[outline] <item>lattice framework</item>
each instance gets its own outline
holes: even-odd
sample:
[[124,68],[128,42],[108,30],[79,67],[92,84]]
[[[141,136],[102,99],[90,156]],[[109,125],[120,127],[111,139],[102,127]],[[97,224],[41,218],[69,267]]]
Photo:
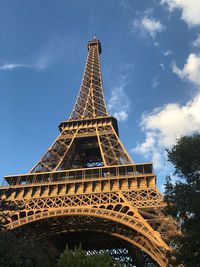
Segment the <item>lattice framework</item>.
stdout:
[[[83,79],[77,100],[69,120],[61,122],[59,126],[60,133],[52,145],[45,154],[27,174],[5,177],[8,185],[0,188],[0,226],[9,231],[16,231],[22,227],[27,230],[29,226],[38,233],[38,238],[72,232],[78,233],[88,232],[101,233],[112,238],[118,239],[122,247],[109,247],[110,251],[114,249],[119,252],[128,251],[129,256],[134,255],[132,263],[129,259],[130,265],[145,266],[151,266],[149,260],[152,259],[152,266],[167,266],[166,253],[170,248],[169,244],[171,236],[177,233],[176,226],[173,220],[164,214],[165,203],[162,196],[158,191],[156,185],[156,177],[153,171],[151,163],[135,164],[124,147],[119,138],[117,122],[115,118],[109,116],[105,103],[99,56],[101,49],[100,43],[96,38],[88,43],[88,56],[85,68]],[[128,260],[127,255],[121,253],[120,259]],[[148,265],[141,261],[141,257],[147,258]],[[100,249],[94,246],[93,252]]]

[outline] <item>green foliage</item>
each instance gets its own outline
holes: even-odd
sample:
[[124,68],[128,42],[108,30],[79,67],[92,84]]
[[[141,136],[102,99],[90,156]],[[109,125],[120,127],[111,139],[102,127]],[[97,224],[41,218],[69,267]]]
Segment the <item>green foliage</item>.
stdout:
[[54,258],[56,257],[56,252],[52,246],[46,243],[36,241],[34,237],[27,237],[22,240],[20,239],[17,240],[13,234],[9,233],[2,233],[0,236],[0,267],[51,267],[55,266],[55,262]]
[[60,256],[58,260],[58,262],[57,267],[105,267],[119,267],[123,264],[116,262],[113,261],[111,256],[107,253],[99,254],[89,256],[80,248],[82,247],[75,248],[75,250],[70,250],[67,246],[66,248]]
[[174,184],[172,182],[170,177],[167,177],[165,191],[165,201],[168,203],[167,212],[177,220],[181,230],[182,235],[177,236],[171,241],[174,248],[174,252],[170,256],[171,261],[173,266],[177,266],[182,263],[185,266],[191,267],[200,266],[200,135],[196,135],[189,137],[181,137],[168,153],[168,158],[175,168],[175,172],[181,179]]
[[188,183],[190,183],[199,182],[200,168],[200,135],[195,135],[191,137],[186,136],[181,138],[178,140],[176,146],[175,144],[169,152],[168,150],[168,157],[170,162],[174,164],[176,172],[179,176],[185,178]]

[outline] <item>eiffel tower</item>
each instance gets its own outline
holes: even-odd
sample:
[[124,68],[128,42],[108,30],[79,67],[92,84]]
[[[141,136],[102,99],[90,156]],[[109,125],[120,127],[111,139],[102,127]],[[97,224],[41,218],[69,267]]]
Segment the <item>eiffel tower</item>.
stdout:
[[156,176],[153,172],[152,163],[144,163],[138,164],[134,163],[119,138],[117,119],[108,114],[107,108],[105,103],[100,64],[101,45],[99,40],[95,38],[88,43],[88,54],[81,86],[77,99],[69,120],[61,122],[59,126],[60,133],[53,144],[44,155],[28,173],[3,177],[8,185],[0,186],[0,219],[1,227],[6,231],[15,231],[19,229],[30,230],[36,233],[38,238],[48,238],[57,240],[57,244],[63,245],[68,244],[70,248],[81,243],[84,250],[91,254],[103,251],[109,251],[115,259],[121,260],[128,266],[167,266],[166,253],[169,249],[170,238],[176,230],[173,220],[165,215],[163,211],[165,206],[163,199],[156,186]]

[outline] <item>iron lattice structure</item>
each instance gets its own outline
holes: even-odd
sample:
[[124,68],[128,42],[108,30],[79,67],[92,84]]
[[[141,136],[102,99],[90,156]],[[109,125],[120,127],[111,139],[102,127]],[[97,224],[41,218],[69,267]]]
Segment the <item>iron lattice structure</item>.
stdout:
[[163,210],[165,206],[162,195],[158,191],[156,185],[156,178],[152,168],[152,163],[135,164],[119,139],[117,120],[109,115],[105,104],[100,63],[101,44],[95,37],[88,45],[88,55],[80,91],[75,105],[69,120],[61,122],[59,126],[60,134],[46,153],[32,169],[29,173],[12,176],[6,176],[5,179],[8,185],[0,187],[0,219],[1,225],[5,230],[12,231],[23,228],[38,234],[38,238],[57,238],[60,245],[63,241],[72,247],[81,242],[83,247],[90,254],[104,250],[110,251],[114,258],[122,260],[128,266],[167,266],[166,253],[169,249],[169,239],[176,231],[176,227],[172,219],[164,214]]

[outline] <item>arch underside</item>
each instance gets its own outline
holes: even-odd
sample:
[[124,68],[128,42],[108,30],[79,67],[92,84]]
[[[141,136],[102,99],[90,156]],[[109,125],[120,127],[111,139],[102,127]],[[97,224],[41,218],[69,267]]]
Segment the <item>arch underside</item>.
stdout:
[[114,259],[119,260],[126,264],[126,266],[149,266],[156,267],[162,264],[160,260],[153,251],[152,246],[146,238],[137,232],[128,227],[110,220],[91,216],[85,216],[72,215],[68,216],[62,216],[47,218],[29,223],[17,228],[13,229],[16,233],[18,232],[20,236],[22,231],[28,235],[36,235],[38,239],[43,239],[48,240],[53,243],[56,248],[61,252],[67,244],[72,249],[75,247],[80,246],[90,254],[99,253],[107,251],[112,255]]
[[[87,246],[85,241],[87,238],[82,238],[81,240],[77,240],[74,245],[81,243],[84,248],[92,253],[91,248],[96,248],[92,251],[104,250],[108,249],[112,252],[118,251],[123,253],[126,252],[123,257],[120,256],[123,261],[129,261],[129,266],[166,266],[165,254],[163,249],[156,244],[156,240],[151,235],[140,222],[133,218],[135,216],[129,216],[113,211],[108,211],[97,209],[85,209],[79,207],[74,209],[62,210],[46,211],[30,215],[30,211],[24,218],[8,223],[6,227],[14,230],[22,227],[31,229],[37,232],[38,238],[43,238],[46,236],[56,236],[74,234],[79,232],[84,233],[77,237],[84,237],[85,233],[91,232],[100,234],[104,236],[104,242],[101,244],[113,244],[115,247],[99,247],[95,245],[96,237],[93,238],[94,242],[91,241],[91,247]],[[73,247],[73,242],[70,241],[69,246]],[[130,217],[132,221],[132,226],[130,223]]]
[[[166,252],[169,248],[165,241],[170,239],[166,234],[171,232],[167,229],[172,229],[170,221],[162,212],[162,207],[154,207],[156,200],[144,202],[144,199],[141,205],[138,201],[139,208],[136,208],[134,203],[127,192],[119,192],[95,194],[64,196],[55,197],[33,198],[14,200],[2,202],[2,211],[0,214],[0,219],[3,223],[5,228],[9,230],[14,230],[35,226],[39,232],[40,227],[36,227],[41,224],[41,229],[44,229],[44,233],[48,232],[52,228],[51,219],[57,227],[53,227],[51,234],[61,233],[61,228],[65,232],[85,232],[92,231],[94,226],[93,220],[97,221],[98,230],[93,231],[96,233],[102,233],[106,234],[124,242],[136,250],[144,252],[150,258],[160,266],[166,266]],[[101,224],[106,221],[106,229],[103,233]],[[42,224],[47,221],[47,227],[43,228]],[[83,220],[82,226],[80,226],[78,220]],[[64,220],[64,226],[64,230],[60,221]],[[70,218],[80,218],[74,221]],[[42,231],[37,235],[42,237]],[[133,200],[136,201],[134,195]]]

